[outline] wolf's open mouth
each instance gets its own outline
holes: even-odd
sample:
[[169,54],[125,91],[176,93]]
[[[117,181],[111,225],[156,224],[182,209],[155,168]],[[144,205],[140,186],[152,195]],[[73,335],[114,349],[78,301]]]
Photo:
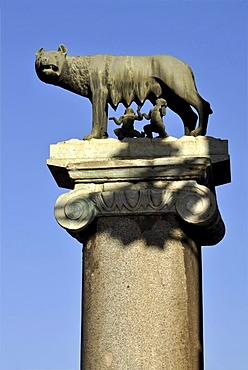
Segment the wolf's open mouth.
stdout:
[[50,64],[52,65],[42,65],[42,70],[54,70],[52,71],[57,72],[59,68],[57,66]]

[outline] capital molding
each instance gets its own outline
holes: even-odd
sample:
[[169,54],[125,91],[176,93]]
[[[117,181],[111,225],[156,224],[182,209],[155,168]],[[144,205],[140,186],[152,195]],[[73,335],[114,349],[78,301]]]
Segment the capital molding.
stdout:
[[104,217],[130,215],[162,215],[168,213],[173,213],[180,217],[184,226],[189,228],[197,237],[202,245],[212,245],[217,243],[223,238],[225,231],[223,222],[218,209],[214,193],[207,187],[199,184],[195,181],[172,181],[159,188],[150,188],[133,189],[125,188],[116,190],[87,193],[81,189],[73,190],[60,196],[55,203],[55,215],[57,222],[73,236],[77,238],[80,233],[97,217]]

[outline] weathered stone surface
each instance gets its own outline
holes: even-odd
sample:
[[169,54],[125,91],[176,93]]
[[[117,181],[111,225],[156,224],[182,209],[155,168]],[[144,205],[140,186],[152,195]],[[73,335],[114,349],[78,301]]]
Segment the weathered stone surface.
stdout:
[[82,370],[163,370],[202,370],[202,326],[200,249],[181,229],[177,217],[167,215],[154,217],[130,216],[99,218],[85,235],[84,248],[84,270],[82,361]]
[[[125,139],[121,141],[114,139],[82,141],[74,139],[56,144],[51,145],[50,150],[50,158],[47,163],[53,175],[59,186],[72,189],[79,184],[86,183],[107,183],[116,181],[127,182],[140,181],[149,177],[150,181],[155,180],[173,180],[178,179],[181,175],[181,180],[185,180],[185,172],[192,170],[187,178],[194,179],[204,182],[204,177],[209,176],[209,164],[211,164],[211,173],[213,185],[217,186],[230,181],[230,163],[228,151],[228,144],[226,140],[215,139],[210,137],[195,137],[185,136],[179,139],[171,137],[164,139]],[[130,178],[133,170],[135,176]]]
[[122,142],[115,139],[82,141],[84,140],[73,139],[55,144],[50,145],[50,160],[58,160],[58,163],[65,161],[73,160],[77,162],[83,159],[96,159],[127,158],[148,158],[171,157],[175,156],[180,157],[186,156],[193,157],[191,156],[207,157],[211,159],[213,163],[228,159],[228,144],[227,140],[222,140],[207,136],[200,136],[196,137],[190,136],[184,136],[178,139],[174,137],[170,136],[162,140],[161,138],[155,139],[142,138],[130,139],[126,138]]

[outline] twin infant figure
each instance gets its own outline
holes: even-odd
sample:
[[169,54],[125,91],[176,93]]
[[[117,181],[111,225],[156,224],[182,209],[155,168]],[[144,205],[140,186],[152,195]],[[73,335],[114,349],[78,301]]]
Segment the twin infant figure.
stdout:
[[[120,141],[124,138],[145,137],[149,138],[153,138],[152,132],[158,133],[160,138],[165,138],[169,136],[165,130],[165,126],[163,122],[163,118],[166,114],[167,103],[165,99],[159,98],[155,102],[155,106],[150,110],[148,114],[142,113],[140,111],[141,107],[139,106],[137,110],[137,116],[132,108],[126,108],[125,113],[118,119],[114,117],[110,117],[109,120],[113,120],[118,125],[122,125],[122,127],[114,130],[114,132]],[[144,132],[140,132],[134,129],[134,120],[142,121],[143,117],[151,122],[143,127]]]

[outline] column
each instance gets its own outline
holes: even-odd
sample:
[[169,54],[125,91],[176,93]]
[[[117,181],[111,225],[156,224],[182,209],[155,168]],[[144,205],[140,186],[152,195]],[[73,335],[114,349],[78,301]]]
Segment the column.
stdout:
[[223,238],[225,231],[216,200],[215,187],[230,181],[229,158],[226,141],[205,137],[184,137],[180,139],[126,139],[121,142],[115,139],[83,141],[73,140],[51,146],[51,154],[48,165],[58,185],[72,190],[60,196],[55,205],[55,217],[60,225],[83,245],[82,349],[81,370],[203,370],[201,252],[201,245],[214,245]]

